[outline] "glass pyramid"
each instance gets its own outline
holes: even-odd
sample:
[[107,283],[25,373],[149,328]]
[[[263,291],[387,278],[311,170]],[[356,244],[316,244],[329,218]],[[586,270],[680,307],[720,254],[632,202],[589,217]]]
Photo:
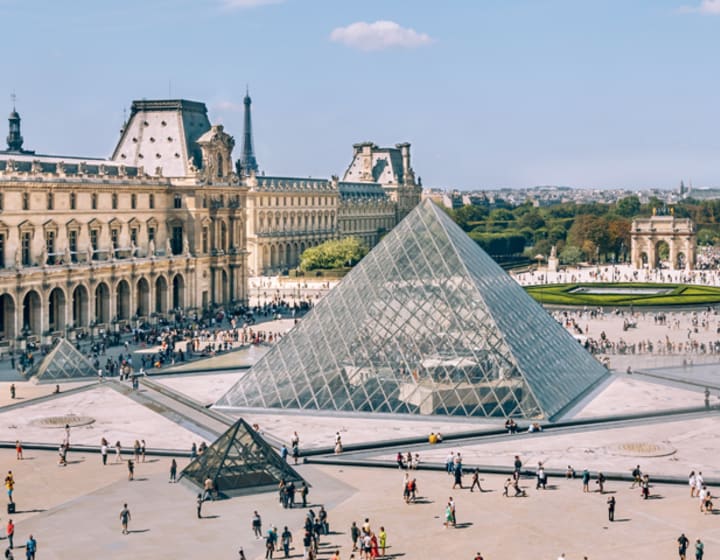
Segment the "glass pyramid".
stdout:
[[38,367],[36,374],[36,378],[40,380],[57,380],[88,377],[97,377],[97,371],[91,362],[65,338],[61,338],[54,348],[47,354]]
[[553,419],[608,375],[604,368],[439,208],[427,200],[405,217],[323,300],[229,390],[216,404],[222,407],[263,407],[397,413]]
[[182,471],[182,476],[202,489],[205,481],[209,476],[213,481],[217,490],[224,494],[238,494],[277,489],[279,482],[283,479],[287,482],[302,482],[303,480],[293,468],[283,460],[275,450],[241,418]]

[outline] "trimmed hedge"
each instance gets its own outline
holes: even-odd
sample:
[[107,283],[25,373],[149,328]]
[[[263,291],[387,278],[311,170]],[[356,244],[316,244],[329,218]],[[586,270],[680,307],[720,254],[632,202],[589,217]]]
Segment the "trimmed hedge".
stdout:
[[[619,306],[659,306],[720,304],[720,287],[674,284],[638,283],[571,283],[525,287],[526,292],[541,304],[558,305]],[[580,287],[597,288],[605,287],[628,288],[654,288],[673,289],[668,294],[603,294],[569,293],[573,290]]]

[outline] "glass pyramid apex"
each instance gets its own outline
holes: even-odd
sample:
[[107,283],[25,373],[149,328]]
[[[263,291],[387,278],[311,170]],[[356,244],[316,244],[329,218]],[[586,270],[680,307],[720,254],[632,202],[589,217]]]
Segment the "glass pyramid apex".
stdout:
[[276,490],[281,480],[297,482],[303,481],[299,474],[258,434],[242,418],[223,434],[200,455],[190,462],[182,472],[182,478],[190,481],[200,488],[204,487],[205,480],[209,478],[213,480],[216,489],[223,494],[245,494],[268,490]]
[[406,216],[301,322],[262,358],[219,400],[216,406],[311,409],[356,412],[373,412],[551,419],[559,415],[608,375],[604,368],[439,208],[427,199]]
[[61,338],[54,348],[47,354],[38,367],[36,374],[36,378],[40,380],[56,380],[91,377],[97,377],[97,371],[91,362],[65,338]]

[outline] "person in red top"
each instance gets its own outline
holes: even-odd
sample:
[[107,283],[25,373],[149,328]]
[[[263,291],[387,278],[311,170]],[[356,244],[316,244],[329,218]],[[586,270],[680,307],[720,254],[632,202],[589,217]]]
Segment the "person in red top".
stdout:
[[479,551],[475,556],[474,560],[483,560],[483,558]]
[[7,537],[9,544],[9,548],[11,549],[15,548],[13,543],[15,526],[14,525],[12,519],[9,519],[7,524],[6,531]]
[[23,451],[22,446],[19,440],[16,440],[16,459],[18,460],[22,460],[23,458]]

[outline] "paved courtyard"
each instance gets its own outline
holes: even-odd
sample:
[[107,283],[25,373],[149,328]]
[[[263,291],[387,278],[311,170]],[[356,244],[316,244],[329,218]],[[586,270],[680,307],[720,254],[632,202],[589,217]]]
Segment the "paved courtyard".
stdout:
[[[310,463],[297,468],[312,485],[310,500],[315,512],[322,503],[328,510],[332,533],[322,541],[321,558],[329,558],[337,546],[343,560],[350,558],[348,527],[368,516],[374,529],[383,524],[389,536],[391,558],[472,558],[480,550],[486,560],[532,557],[553,560],[564,552],[567,558],[677,558],[676,539],[684,531],[692,540],[701,536],[711,559],[720,549],[719,516],[700,514],[697,500],[690,500],[687,484],[653,486],[651,499],[646,501],[625,482],[609,482],[609,495],[583,494],[579,480],[552,479],[549,491],[536,491],[533,478],[522,479],[530,495],[526,498],[504,498],[501,491],[505,476],[482,474],[483,486],[491,491],[480,494],[452,488],[451,478],[433,468],[443,463],[449,450],[462,453],[466,466],[508,467],[517,453],[531,470],[540,460],[550,469],[574,468],[625,474],[638,462],[649,475],[685,478],[691,469],[700,470],[714,484],[720,477],[720,441],[717,411],[703,411],[705,386],[711,387],[711,404],[718,404],[717,356],[687,357],[644,355],[631,356],[636,372],[628,376],[624,366],[567,413],[566,419],[594,419],[638,413],[671,413],[669,417],[589,426],[553,432],[505,437],[476,437],[434,446],[425,443],[342,454],[336,458],[378,465],[393,461],[398,448],[421,455],[421,468],[416,474],[422,499],[409,506],[402,501],[402,473],[395,468]],[[135,482],[128,482],[126,463],[115,463],[112,448],[108,466],[103,467],[97,451],[70,451],[68,467],[58,467],[58,452],[32,449],[34,442],[56,449],[64,432],[52,422],[63,417],[86,417],[93,421],[71,429],[71,443],[96,446],[102,436],[128,449],[135,439],[145,439],[151,450],[177,450],[180,469],[189,461],[184,454],[193,442],[212,441],[232,419],[222,421],[205,416],[203,411],[243,376],[245,369],[200,372],[196,370],[252,365],[268,348],[252,347],[150,376],[151,382],[197,402],[195,410],[143,384],[137,392],[114,381],[100,384],[94,380],[60,383],[61,394],[53,394],[55,384],[15,381],[17,399],[9,399],[10,381],[0,383],[0,438],[10,446],[16,438],[26,443],[25,460],[17,462],[13,448],[0,449],[0,468],[13,470],[16,480],[16,544],[22,544],[31,532],[39,539],[38,558],[58,559],[131,556],[135,558],[237,558],[238,548],[244,547],[248,560],[264,558],[264,544],[252,536],[250,521],[253,510],[260,511],[265,525],[290,526],[296,539],[292,557],[301,558],[301,527],[305,512],[280,508],[275,492],[205,503],[206,520],[195,518],[195,488],[167,482],[171,454],[149,454],[146,462],[137,465]],[[241,417],[258,428],[273,445],[288,443],[294,431],[299,432],[302,450],[330,447],[339,431],[346,445],[425,437],[431,432],[451,434],[497,430],[504,422],[484,419],[365,416],[305,412],[243,411]],[[607,315],[581,322],[590,337],[602,333],[629,341],[687,335],[685,330],[655,324],[650,315],[638,315],[638,326],[623,332],[621,316]],[[449,530],[441,525],[448,496],[456,498],[459,526]],[[121,536],[118,515],[125,501],[132,512],[131,535]],[[617,500],[617,522],[608,523],[606,500],[612,494]],[[697,336],[714,339],[715,317]],[[290,328],[291,321],[273,322],[273,329]],[[674,416],[676,409],[697,409],[696,413]],[[676,315],[679,322],[692,320],[690,313]],[[0,516],[0,527],[8,521],[4,511]]]

